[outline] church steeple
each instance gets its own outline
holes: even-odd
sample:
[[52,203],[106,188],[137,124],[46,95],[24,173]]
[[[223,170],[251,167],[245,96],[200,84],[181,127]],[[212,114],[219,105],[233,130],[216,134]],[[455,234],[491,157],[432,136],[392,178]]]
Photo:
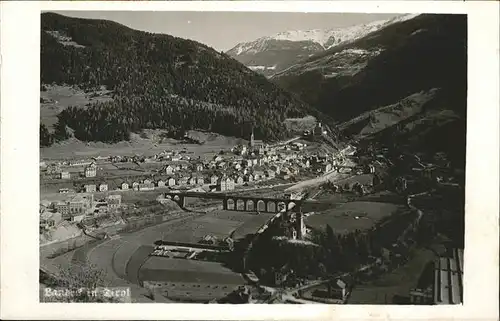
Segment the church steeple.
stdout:
[[254,133],[253,128],[252,126],[252,130],[250,138],[250,146],[253,147],[254,147]]

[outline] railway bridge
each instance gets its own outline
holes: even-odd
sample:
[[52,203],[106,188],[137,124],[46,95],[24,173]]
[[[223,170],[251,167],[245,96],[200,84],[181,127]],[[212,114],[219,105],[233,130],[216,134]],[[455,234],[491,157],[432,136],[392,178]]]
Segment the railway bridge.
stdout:
[[248,196],[230,195],[221,193],[185,192],[167,192],[162,195],[167,199],[171,199],[178,203],[180,207],[185,207],[186,203],[185,202],[186,198],[194,198],[217,199],[222,201],[224,210],[228,210],[248,212],[254,212],[256,211],[270,213],[277,213],[283,210],[289,210],[294,208],[295,211],[300,211],[304,200],[300,199],[280,198],[272,198],[256,196]]

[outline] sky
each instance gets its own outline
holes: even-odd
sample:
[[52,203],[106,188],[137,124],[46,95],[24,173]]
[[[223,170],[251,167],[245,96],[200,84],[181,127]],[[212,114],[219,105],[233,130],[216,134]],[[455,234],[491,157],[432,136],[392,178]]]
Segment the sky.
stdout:
[[391,18],[398,14],[331,13],[313,13],[233,12],[171,12],[105,11],[60,11],[56,13],[74,17],[111,20],[127,26],[133,29],[157,33],[162,33],[193,40],[203,43],[219,51],[227,51],[242,42],[252,41],[263,36],[271,36],[282,31],[297,30],[324,29],[343,27]]

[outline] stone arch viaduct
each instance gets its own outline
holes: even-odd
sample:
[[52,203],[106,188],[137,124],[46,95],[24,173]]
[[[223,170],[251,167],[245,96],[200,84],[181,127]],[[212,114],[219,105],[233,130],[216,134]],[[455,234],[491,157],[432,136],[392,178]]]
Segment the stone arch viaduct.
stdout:
[[230,195],[218,193],[185,192],[167,192],[162,194],[165,198],[173,200],[178,203],[180,207],[184,208],[186,204],[185,201],[188,197],[194,198],[217,199],[221,200],[223,204],[223,209],[227,210],[249,212],[255,212],[255,211],[271,213],[278,213],[284,209],[289,210],[293,208],[296,211],[300,211],[302,205],[304,201],[300,200],[285,198],[273,198],[254,196],[248,196]]

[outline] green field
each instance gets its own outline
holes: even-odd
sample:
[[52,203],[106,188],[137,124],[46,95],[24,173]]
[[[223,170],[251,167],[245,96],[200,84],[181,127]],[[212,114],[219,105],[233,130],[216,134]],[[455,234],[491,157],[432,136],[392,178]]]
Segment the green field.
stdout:
[[201,283],[224,284],[244,284],[242,276],[225,267],[220,263],[203,261],[158,257],[150,257],[142,266],[139,273],[140,280],[179,282],[194,282]]
[[383,218],[393,214],[402,207],[394,204],[375,202],[351,202],[349,203],[339,204],[334,208],[317,213],[306,218],[305,223],[312,228],[324,229],[328,223],[336,233],[347,233],[356,229],[363,230],[369,229],[377,222]]
[[364,284],[355,287],[348,302],[350,304],[391,304],[394,296],[400,296],[405,297],[409,296],[410,289],[417,287],[420,277],[428,263],[435,258],[435,254],[431,250],[425,249],[416,249],[411,253],[412,257],[407,263],[374,281]]
[[246,143],[246,141],[238,138],[197,131],[188,131],[189,135],[203,142],[203,144],[189,144],[171,139],[163,139],[159,136],[165,131],[161,130],[144,130],[147,137],[141,137],[141,134],[132,133],[129,141],[124,141],[112,144],[97,142],[83,142],[73,138],[67,140],[63,142],[53,144],[52,146],[40,148],[40,155],[42,159],[47,160],[70,159],[78,159],[99,156],[111,156],[115,155],[128,156],[138,155],[151,156],[162,152],[166,150],[173,151],[179,151],[184,150],[192,157],[196,157],[200,156],[206,159],[220,152],[220,150],[227,150],[240,143]]
[[245,237],[243,235],[255,233],[273,214],[264,214],[256,215],[255,213],[231,211],[215,211],[203,216],[195,219],[184,224],[170,233],[164,235],[164,239],[170,241],[193,243],[199,242],[205,235],[209,234],[221,239],[231,235],[232,232],[235,231],[235,237]]

